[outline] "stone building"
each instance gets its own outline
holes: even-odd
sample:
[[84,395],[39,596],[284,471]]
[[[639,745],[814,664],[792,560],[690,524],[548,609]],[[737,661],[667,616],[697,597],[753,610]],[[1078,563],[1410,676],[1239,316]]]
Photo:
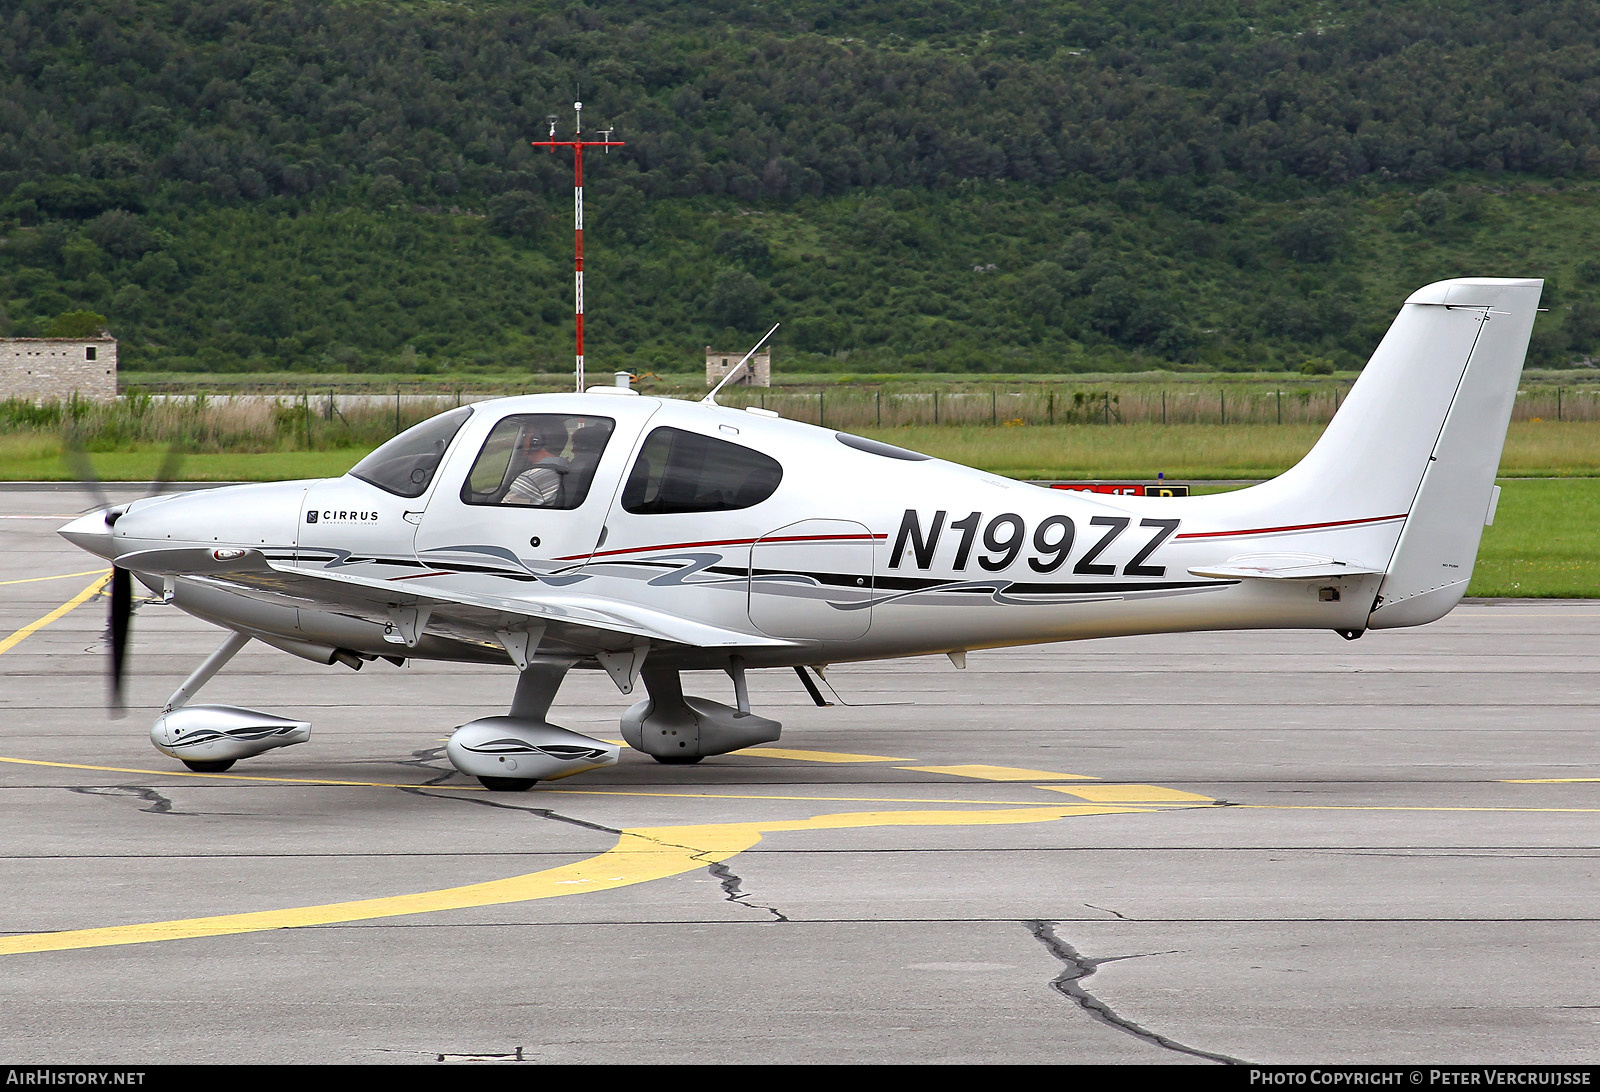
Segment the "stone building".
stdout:
[[92,338],[0,338],[0,399],[57,400],[69,398],[75,391],[79,397],[100,401],[114,399],[117,394],[117,340],[106,335]]
[[[717,352],[707,345],[706,350],[706,382],[708,386],[715,386],[744,358],[745,352]],[[762,349],[751,358],[745,371],[733,381],[733,385],[771,387],[770,349]]]

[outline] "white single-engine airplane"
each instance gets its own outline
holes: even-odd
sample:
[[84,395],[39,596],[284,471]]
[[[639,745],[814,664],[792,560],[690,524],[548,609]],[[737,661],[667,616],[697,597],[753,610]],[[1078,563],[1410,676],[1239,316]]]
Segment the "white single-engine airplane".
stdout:
[[[689,763],[779,738],[780,723],[749,712],[746,670],[793,667],[820,704],[808,666],[943,653],[960,665],[966,650],[1117,635],[1252,628],[1322,628],[1353,639],[1369,629],[1420,625],[1441,618],[1463,597],[1497,492],[1494,479],[1542,285],[1540,280],[1462,279],[1435,283],[1412,294],[1318,444],[1287,474],[1251,488],[1198,498],[1123,497],[1048,490],[757,410],[639,396],[625,388],[506,398],[448,411],[394,437],[340,478],[239,486],[138,500],[80,517],[60,534],[113,563],[111,625],[114,679],[120,677],[135,575],[164,601],[229,631],[226,641],[173,693],[151,732],[156,748],[203,772],[308,738],[311,725],[233,706],[185,704],[251,638],[325,665],[415,658],[514,665],[521,674],[508,713],[457,727],[445,750],[456,767],[492,789],[511,790],[617,762],[620,747],[549,724],[546,714],[571,667],[601,667],[625,695],[642,679],[648,694],[621,718],[626,743],[664,763]],[[681,671],[725,670],[733,681],[734,706],[683,694]]]

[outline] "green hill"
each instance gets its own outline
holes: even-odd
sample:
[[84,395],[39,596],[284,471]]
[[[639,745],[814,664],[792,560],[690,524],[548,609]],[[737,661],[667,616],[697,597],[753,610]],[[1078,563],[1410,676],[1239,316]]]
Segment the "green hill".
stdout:
[[530,149],[553,112],[564,135],[578,94],[590,129],[614,126],[626,149],[587,159],[588,351],[595,368],[683,369],[708,342],[736,346],[778,320],[780,365],[810,371],[1113,371],[1166,366],[1234,370],[1358,365],[1406,293],[1429,280],[1458,275],[1544,276],[1554,282],[1532,360],[1554,366],[1600,354],[1600,271],[1593,206],[1600,192],[1600,6],[1539,0],[1483,8],[1466,2],[1118,4],[976,0],[545,4],[219,0],[21,0],[0,13],[0,334],[40,335],[65,311],[105,314],[130,370],[565,371],[571,366],[571,162]]

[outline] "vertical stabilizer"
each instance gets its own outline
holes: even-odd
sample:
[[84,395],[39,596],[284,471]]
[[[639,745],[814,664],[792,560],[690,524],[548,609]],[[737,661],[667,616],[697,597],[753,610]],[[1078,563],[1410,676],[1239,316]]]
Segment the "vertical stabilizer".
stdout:
[[1274,549],[1328,557],[1384,574],[1367,625],[1382,628],[1421,624],[1441,617],[1461,598],[1470,579],[1543,282],[1535,279],[1457,279],[1418,289],[1406,302],[1322,436],[1302,460],[1283,475],[1251,488],[1194,500],[1194,511],[1204,511],[1213,533],[1240,528],[1261,528],[1254,536],[1226,535],[1218,540],[1239,542],[1242,555]]
[[1538,280],[1481,280],[1442,281],[1413,294],[1406,306],[1444,315],[1448,326],[1471,332],[1471,349],[1434,440],[1369,623],[1375,629],[1427,623],[1445,615],[1466,593],[1492,497],[1495,477],[1543,282]]

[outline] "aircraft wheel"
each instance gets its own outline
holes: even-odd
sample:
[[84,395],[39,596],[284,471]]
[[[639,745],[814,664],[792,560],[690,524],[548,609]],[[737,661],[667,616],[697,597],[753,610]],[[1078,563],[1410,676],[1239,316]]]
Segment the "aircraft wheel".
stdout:
[[652,756],[659,764],[676,765],[692,765],[701,762],[704,756],[699,755],[667,756]]
[[517,792],[529,790],[536,783],[536,779],[490,776],[479,776],[478,780],[487,790],[501,792]]
[[235,759],[217,760],[193,760],[183,759],[184,764],[192,771],[204,773],[219,773],[230,769],[235,763]]

